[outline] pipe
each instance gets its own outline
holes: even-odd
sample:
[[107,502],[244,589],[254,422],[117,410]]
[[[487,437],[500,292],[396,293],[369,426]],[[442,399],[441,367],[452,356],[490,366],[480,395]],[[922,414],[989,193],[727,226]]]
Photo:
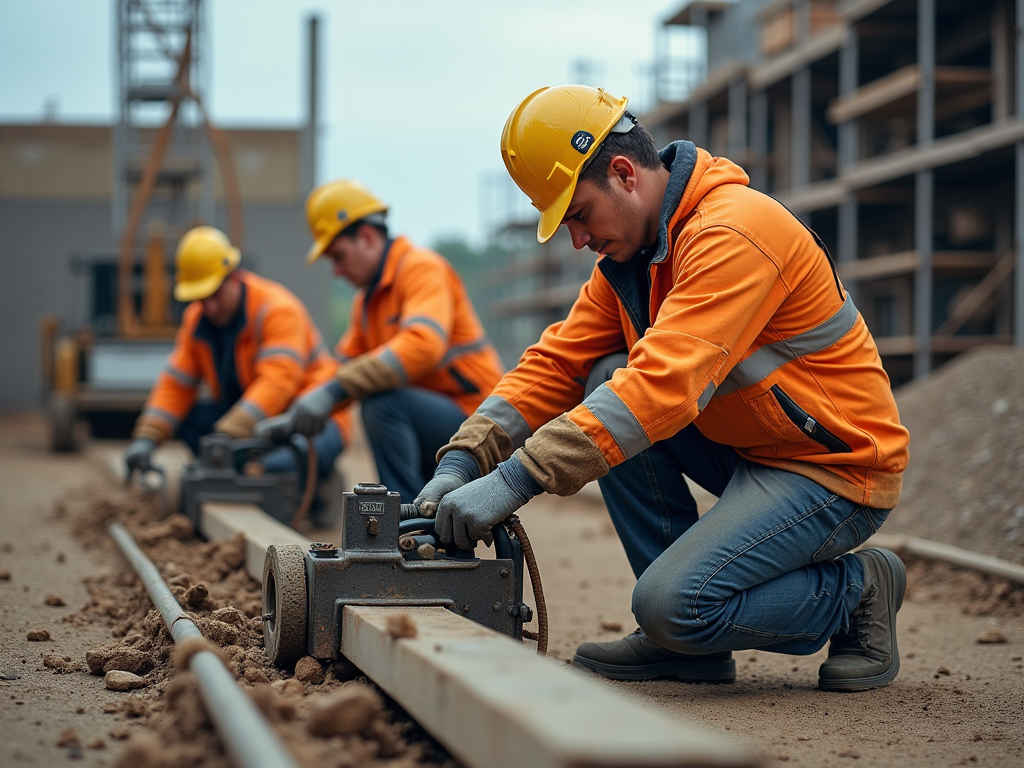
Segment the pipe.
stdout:
[[871,537],[862,547],[880,546],[900,554],[904,554],[941,562],[977,571],[989,575],[1006,579],[1014,583],[1024,585],[1024,565],[943,543],[904,535],[879,533]]
[[[298,768],[298,764],[285,749],[254,703],[238,687],[232,674],[224,665],[219,656],[211,651],[199,651],[190,658],[189,665],[196,678],[205,706],[233,763],[242,768]],[[175,643],[194,637],[203,638],[202,634],[177,602],[154,565],[139,548],[127,530],[119,522],[108,526],[111,536],[142,581],[154,604],[160,611]]]

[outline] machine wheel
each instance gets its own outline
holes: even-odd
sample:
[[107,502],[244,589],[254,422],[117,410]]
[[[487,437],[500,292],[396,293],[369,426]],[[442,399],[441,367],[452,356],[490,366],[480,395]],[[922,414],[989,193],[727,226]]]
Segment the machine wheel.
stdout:
[[307,595],[305,557],[302,548],[297,545],[270,545],[266,553],[263,575],[263,592],[262,605],[264,618],[263,627],[266,654],[276,666],[283,666],[294,662],[306,653],[307,643]]
[[55,393],[50,397],[49,408],[49,413],[51,425],[51,449],[56,452],[72,452],[76,449],[74,437],[74,430],[76,411],[74,400],[62,393]]

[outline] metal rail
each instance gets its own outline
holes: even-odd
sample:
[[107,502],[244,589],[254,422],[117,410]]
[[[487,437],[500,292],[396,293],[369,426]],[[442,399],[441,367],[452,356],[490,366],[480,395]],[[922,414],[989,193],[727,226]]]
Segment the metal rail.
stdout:
[[[298,764],[274,734],[272,727],[262,716],[255,704],[243,693],[218,655],[210,651],[199,651],[190,658],[189,665],[196,678],[203,701],[233,763],[242,768],[298,768]],[[113,539],[142,581],[154,604],[160,611],[175,642],[204,637],[177,602],[154,565],[139,548],[127,530],[120,523],[112,523],[108,529]]]

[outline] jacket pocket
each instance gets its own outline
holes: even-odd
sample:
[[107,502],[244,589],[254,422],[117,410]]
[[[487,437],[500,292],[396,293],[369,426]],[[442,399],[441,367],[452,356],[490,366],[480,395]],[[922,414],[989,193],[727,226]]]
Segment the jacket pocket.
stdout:
[[775,383],[770,390],[771,394],[785,415],[796,428],[805,436],[825,447],[831,453],[851,453],[852,450],[848,444],[826,429],[797,404],[792,398],[783,391],[779,385]]

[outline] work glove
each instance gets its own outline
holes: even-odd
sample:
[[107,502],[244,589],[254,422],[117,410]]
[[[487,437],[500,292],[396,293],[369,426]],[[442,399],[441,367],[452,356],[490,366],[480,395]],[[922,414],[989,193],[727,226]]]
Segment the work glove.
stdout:
[[125,459],[129,474],[136,470],[143,472],[148,472],[151,468],[151,456],[156,447],[156,442],[150,438],[140,437],[132,441],[127,448],[125,452]]
[[490,546],[493,538],[490,529],[503,521],[543,490],[529,474],[517,457],[513,455],[510,459],[499,464],[495,471],[445,495],[438,506],[435,524],[435,533],[440,541],[447,543],[453,541],[461,549],[471,550],[478,539]]
[[292,415],[292,431],[306,435],[315,435],[322,431],[328,418],[337,404],[346,397],[344,390],[341,385],[335,378],[323,385],[310,391],[296,400],[293,407],[290,411]]
[[253,430],[253,435],[258,438],[279,442],[283,442],[295,432],[293,424],[293,410],[268,418],[257,423]]
[[480,477],[480,469],[472,454],[464,450],[454,449],[444,454],[436,469],[433,477],[422,489],[413,502],[413,506],[419,508],[419,515],[425,518],[431,518],[435,516],[438,504],[445,495]]

